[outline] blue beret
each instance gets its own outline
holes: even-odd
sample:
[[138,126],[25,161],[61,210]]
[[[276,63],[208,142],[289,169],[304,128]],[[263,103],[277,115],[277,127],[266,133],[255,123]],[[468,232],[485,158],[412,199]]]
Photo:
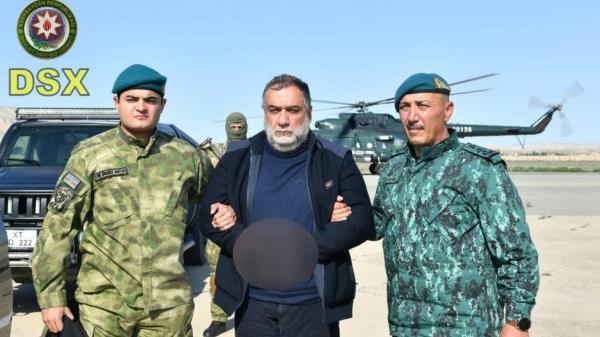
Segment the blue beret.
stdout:
[[115,82],[112,89],[112,93],[119,94],[126,90],[133,89],[146,89],[154,91],[158,93],[162,96],[165,90],[165,86],[167,78],[151,68],[140,64],[133,64],[120,73]]
[[418,73],[411,76],[400,85],[397,90],[394,97],[394,106],[397,112],[399,103],[403,96],[407,94],[429,92],[440,93],[448,95],[450,94],[450,87],[446,80],[434,73]]

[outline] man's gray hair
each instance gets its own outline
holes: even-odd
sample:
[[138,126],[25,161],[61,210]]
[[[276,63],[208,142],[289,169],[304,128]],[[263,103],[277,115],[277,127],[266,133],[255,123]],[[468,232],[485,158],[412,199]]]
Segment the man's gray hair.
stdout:
[[262,107],[265,108],[265,101],[266,93],[270,90],[280,90],[287,87],[292,85],[297,87],[303,94],[304,100],[304,104],[305,108],[309,114],[309,117],[312,109],[310,91],[308,85],[303,81],[299,78],[295,76],[287,74],[282,74],[276,76],[271,80],[267,83],[263,91],[262,98]]

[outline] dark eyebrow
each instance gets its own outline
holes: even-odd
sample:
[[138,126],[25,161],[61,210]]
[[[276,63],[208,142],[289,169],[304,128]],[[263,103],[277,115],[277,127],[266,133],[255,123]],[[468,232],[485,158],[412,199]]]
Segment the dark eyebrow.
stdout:
[[285,109],[287,110],[292,109],[300,109],[303,107],[300,105],[295,105],[281,106],[270,104],[266,106],[268,107],[266,108],[270,108]]

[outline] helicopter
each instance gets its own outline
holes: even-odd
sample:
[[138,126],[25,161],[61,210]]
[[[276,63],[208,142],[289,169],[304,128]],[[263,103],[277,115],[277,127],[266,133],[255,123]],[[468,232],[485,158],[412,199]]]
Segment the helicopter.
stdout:
[[[369,171],[373,174],[379,174],[385,164],[396,150],[406,145],[406,137],[399,119],[390,114],[384,113],[374,113],[369,110],[370,106],[393,103],[394,98],[390,98],[371,102],[361,101],[354,103],[348,103],[318,100],[312,102],[340,105],[336,109],[352,109],[357,111],[339,113],[338,118],[327,118],[316,121],[313,132],[323,138],[343,146],[351,150],[355,161],[369,164]],[[496,136],[515,135],[523,148],[525,142],[518,137],[522,136],[542,133],[551,121],[555,113],[559,113],[563,122],[563,135],[570,134],[570,128],[562,110],[567,97],[576,95],[583,92],[583,88],[576,82],[560,104],[547,104],[533,96],[530,101],[530,108],[543,107],[547,109],[542,115],[529,126],[513,126],[448,123],[448,127],[454,129],[459,137]],[[450,86],[493,76],[497,74],[489,74],[453,83]],[[489,89],[456,92],[451,95],[466,94],[491,90]]]

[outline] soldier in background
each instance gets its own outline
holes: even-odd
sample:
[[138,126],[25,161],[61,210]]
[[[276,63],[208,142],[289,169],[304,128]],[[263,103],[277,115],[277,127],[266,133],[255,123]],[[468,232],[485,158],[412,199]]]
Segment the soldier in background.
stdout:
[[498,153],[475,145],[459,143],[456,132],[446,127],[455,106],[449,99],[450,89],[446,81],[436,74],[415,74],[407,79],[396,91],[395,102],[409,144],[397,153],[386,165],[380,177],[374,203],[374,210],[377,238],[383,238],[384,257],[388,279],[388,297],[390,334],[394,336],[528,336],[531,314],[539,284],[539,275],[536,249],[532,243],[521,200],[506,171],[505,164]]
[[[227,136],[227,145],[239,141],[246,139],[247,131],[247,123],[246,118],[241,112],[233,112],[226,117],[225,129]],[[215,337],[226,331],[226,323],[228,316],[222,309],[211,300],[211,314],[212,320],[210,325],[203,333],[203,337]],[[210,279],[209,287],[211,298],[214,298],[216,288],[215,281],[215,275],[218,259],[220,252],[220,248],[210,240],[207,240],[206,247],[206,254],[210,268]],[[211,156],[211,161],[215,167],[218,162],[218,158]]]
[[[83,141],[75,147],[65,168],[56,185],[32,259],[34,285],[43,320],[49,331],[56,333],[63,330],[62,316],[74,317],[66,304],[64,285],[65,268],[73,239],[82,231],[79,248],[82,258],[77,284],[76,298],[79,303],[80,321],[88,336],[143,336],[147,337],[192,336],[191,321],[194,306],[189,282],[180,260],[182,243],[186,226],[185,220],[189,200],[198,200],[212,168],[207,159],[187,143],[157,130],[157,125],[166,102],[164,95],[166,78],[151,68],[141,65],[131,65],[118,76],[113,87],[114,105],[120,116],[120,126]],[[223,212],[215,221],[232,222]]]
[[238,112],[233,112],[227,116],[226,121],[225,129],[227,136],[227,144],[228,144],[246,139],[247,131],[247,122],[246,118],[242,113]]

